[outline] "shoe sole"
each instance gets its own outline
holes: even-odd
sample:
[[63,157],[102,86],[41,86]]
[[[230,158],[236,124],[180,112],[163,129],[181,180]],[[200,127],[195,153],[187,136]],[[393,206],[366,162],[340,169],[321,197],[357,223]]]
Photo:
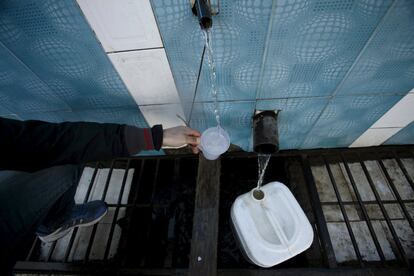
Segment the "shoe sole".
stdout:
[[47,243],[53,242],[63,237],[69,233],[70,231],[76,227],[84,227],[93,225],[100,221],[107,213],[108,212],[108,208],[101,216],[94,220],[90,222],[82,224],[80,224],[70,227],[67,229],[63,231],[59,230],[62,228],[60,228],[56,230],[52,233],[48,235],[44,236],[38,236],[38,237],[42,242]]

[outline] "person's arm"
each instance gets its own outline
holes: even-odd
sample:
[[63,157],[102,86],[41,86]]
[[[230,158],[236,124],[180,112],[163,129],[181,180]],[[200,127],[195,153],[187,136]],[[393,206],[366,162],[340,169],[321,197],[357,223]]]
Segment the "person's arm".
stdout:
[[185,126],[179,126],[171,128],[165,129],[163,133],[163,140],[162,147],[169,148],[167,147],[178,148],[188,145],[191,149],[194,154],[197,154],[199,151],[198,147],[200,140],[201,135],[198,131]]
[[39,121],[22,121],[0,118],[0,170],[14,170],[33,171],[61,164],[72,164],[109,159],[128,156],[135,154],[142,150],[160,149],[163,141],[163,131],[161,125],[155,126],[151,129],[147,128],[142,129],[130,126],[115,124],[106,124],[79,122],[75,123],[51,123]]

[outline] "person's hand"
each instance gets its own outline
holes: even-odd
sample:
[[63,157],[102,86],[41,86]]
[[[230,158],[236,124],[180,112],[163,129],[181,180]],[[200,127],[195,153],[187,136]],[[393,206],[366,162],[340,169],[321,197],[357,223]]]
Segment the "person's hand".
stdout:
[[201,134],[197,131],[185,126],[179,126],[171,128],[164,129],[163,136],[163,142],[162,147],[168,147],[175,148],[182,147],[186,145],[190,146],[193,153],[198,153],[199,151],[198,146],[200,142],[200,138]]

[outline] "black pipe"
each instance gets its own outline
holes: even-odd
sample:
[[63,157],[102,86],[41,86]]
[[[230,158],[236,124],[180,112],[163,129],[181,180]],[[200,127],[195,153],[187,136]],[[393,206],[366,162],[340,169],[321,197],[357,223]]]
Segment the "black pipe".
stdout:
[[211,10],[209,4],[206,2],[209,0],[196,0],[193,7],[192,6],[192,11],[197,17],[198,15],[199,22],[201,29],[208,29],[212,27],[212,21]]
[[277,113],[273,111],[263,111],[253,116],[253,148],[256,153],[267,154],[276,153],[279,149],[279,141],[277,123]]

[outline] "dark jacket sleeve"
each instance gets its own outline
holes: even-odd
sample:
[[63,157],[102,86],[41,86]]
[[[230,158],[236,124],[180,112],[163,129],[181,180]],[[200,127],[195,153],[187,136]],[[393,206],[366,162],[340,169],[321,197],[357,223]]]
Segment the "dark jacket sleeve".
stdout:
[[104,160],[120,157],[125,157],[137,153],[142,150],[160,149],[159,140],[162,144],[162,127],[157,126],[152,129],[143,129],[130,126],[115,124],[105,124],[81,122],[50,123],[39,121],[19,121],[10,119],[0,118],[0,170],[12,170],[33,171],[57,165],[68,164],[78,164],[86,162]]

